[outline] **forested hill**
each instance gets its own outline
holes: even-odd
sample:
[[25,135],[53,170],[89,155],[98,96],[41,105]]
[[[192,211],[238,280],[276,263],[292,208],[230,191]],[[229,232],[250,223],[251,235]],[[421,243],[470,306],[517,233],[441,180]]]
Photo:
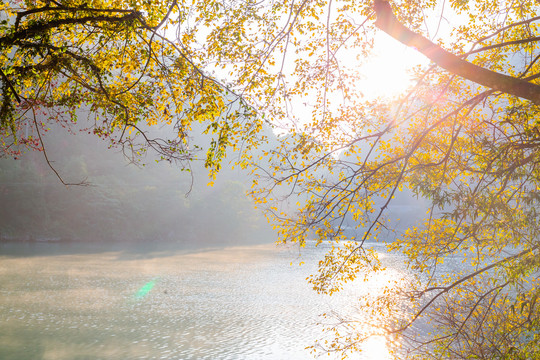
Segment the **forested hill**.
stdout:
[[45,162],[43,154],[38,152],[28,153],[17,159],[0,159],[0,240],[5,241],[84,241],[109,242],[118,241],[141,242],[165,241],[198,246],[269,242],[275,240],[275,236],[261,212],[254,210],[253,202],[244,194],[251,184],[246,176],[225,166],[213,187],[206,186],[209,180],[201,162],[194,162],[192,167],[193,185],[190,173],[180,171],[178,167],[164,162],[156,163],[150,158],[143,167],[128,164],[118,149],[108,149],[106,143],[93,136],[82,134],[71,135],[61,131],[50,131],[45,138],[48,156],[65,181],[72,182],[86,180],[91,186],[76,186],[64,187]]

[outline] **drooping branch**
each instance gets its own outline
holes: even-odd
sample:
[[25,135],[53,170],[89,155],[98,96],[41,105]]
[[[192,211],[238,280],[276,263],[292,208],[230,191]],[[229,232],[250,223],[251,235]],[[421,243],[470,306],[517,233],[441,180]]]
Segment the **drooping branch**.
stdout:
[[[17,92],[13,86],[13,85],[6,75],[5,75],[4,71],[0,68],[0,74],[2,78],[2,79],[7,85],[10,89],[12,93],[16,99],[18,103],[21,103],[21,100]],[[8,94],[3,94],[6,95]]]
[[412,31],[399,22],[393,13],[389,2],[382,0],[374,0],[374,8],[377,18],[375,25],[380,29],[402,43],[408,46],[416,49],[439,66],[452,73],[486,87],[512,95],[526,99],[536,104],[540,105],[540,86],[529,82],[493,71],[484,68],[471,63],[445,50],[441,47],[428,39]]

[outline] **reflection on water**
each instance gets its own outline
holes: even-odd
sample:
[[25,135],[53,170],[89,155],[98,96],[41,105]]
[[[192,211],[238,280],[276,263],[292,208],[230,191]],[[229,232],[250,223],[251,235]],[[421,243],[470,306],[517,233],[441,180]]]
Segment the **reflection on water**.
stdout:
[[[135,254],[122,251],[68,252],[56,255],[24,257],[18,247],[19,256],[8,256],[6,245],[0,245],[0,350],[0,359],[311,359],[312,355],[305,348],[321,337],[321,329],[315,324],[320,321],[319,314],[337,309],[346,311],[353,308],[359,289],[352,289],[331,297],[318,295],[311,290],[304,278],[315,270],[309,264],[321,255],[322,249],[307,249],[301,257],[308,265],[300,267],[288,265],[299,255],[295,250],[266,245],[184,253],[179,252]],[[389,359],[384,338],[371,338],[366,346],[361,359]]]

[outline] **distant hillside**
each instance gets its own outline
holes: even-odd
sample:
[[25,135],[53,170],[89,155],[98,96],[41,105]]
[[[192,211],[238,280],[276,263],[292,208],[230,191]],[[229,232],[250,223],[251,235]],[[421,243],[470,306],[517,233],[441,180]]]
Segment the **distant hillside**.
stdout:
[[246,175],[225,166],[212,188],[206,186],[209,180],[201,161],[193,161],[192,172],[181,172],[179,168],[167,163],[155,163],[151,158],[143,168],[128,164],[118,150],[107,148],[107,144],[96,137],[84,134],[71,135],[57,130],[49,132],[46,138],[47,154],[65,181],[74,182],[85,180],[91,185],[64,187],[47,165],[41,152],[27,153],[19,159],[0,159],[0,236],[3,241],[166,241],[202,245],[256,243],[274,241],[275,235],[260,212],[255,210],[252,201],[244,193],[251,186]]

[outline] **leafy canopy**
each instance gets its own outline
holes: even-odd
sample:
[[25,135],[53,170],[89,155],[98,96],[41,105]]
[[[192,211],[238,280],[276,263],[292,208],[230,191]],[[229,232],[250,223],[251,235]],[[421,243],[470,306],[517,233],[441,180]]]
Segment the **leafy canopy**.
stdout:
[[[538,313],[539,228],[538,204],[540,197],[539,138],[539,9],[535,3],[504,0],[398,1],[337,0],[309,1],[193,1],[184,3],[163,1],[159,2],[2,2],[1,39],[2,98],[1,119],[4,153],[15,153],[21,146],[42,147],[41,135],[48,121],[73,122],[82,110],[88,114],[92,131],[132,150],[134,156],[151,147],[167,159],[189,160],[196,149],[188,146],[190,129],[201,121],[213,136],[206,153],[206,163],[214,172],[229,146],[241,150],[240,165],[254,170],[253,196],[264,204],[283,241],[332,240],[334,245],[311,280],[315,289],[329,294],[339,290],[345,282],[383,270],[381,264],[365,242],[389,240],[388,250],[402,253],[410,275],[374,297],[358,300],[372,326],[345,320],[332,327],[333,339],[319,346],[326,351],[356,351],[369,336],[383,336],[398,349],[396,356],[450,358],[530,359],[540,357],[540,321]],[[414,70],[415,85],[398,99],[369,99],[358,70],[382,32],[417,50],[433,62],[427,67]],[[420,221],[395,227],[389,211],[403,190],[427,201],[427,212]],[[156,125],[170,122],[179,138],[162,140],[151,138],[142,124]],[[265,142],[261,124],[268,123],[279,136],[279,144]],[[351,242],[345,226],[356,226],[361,234]],[[429,323],[431,334],[416,331],[415,325]],[[447,267],[449,260],[463,263],[459,270]],[[263,149],[259,159],[254,150],[255,144]],[[36,129],[25,133],[25,123]]]
[[[2,133],[2,153],[16,156],[24,147],[43,149],[42,135],[47,129],[47,122],[57,122],[69,127],[84,115],[86,129],[122,147],[134,161],[150,148],[164,159],[181,161],[184,167],[199,149],[189,145],[189,131],[195,123],[205,123],[208,132],[216,134],[207,154],[207,164],[210,169],[217,170],[226,148],[237,133],[250,134],[256,122],[245,123],[247,109],[243,100],[200,69],[197,53],[184,48],[182,42],[169,40],[176,30],[187,42],[192,29],[182,27],[191,9],[185,5],[166,1],[158,4],[130,1],[36,1],[1,2],[0,44],[1,48],[2,104],[0,111],[0,129]],[[176,137],[162,138],[148,132],[148,126],[168,124],[174,127]]]

